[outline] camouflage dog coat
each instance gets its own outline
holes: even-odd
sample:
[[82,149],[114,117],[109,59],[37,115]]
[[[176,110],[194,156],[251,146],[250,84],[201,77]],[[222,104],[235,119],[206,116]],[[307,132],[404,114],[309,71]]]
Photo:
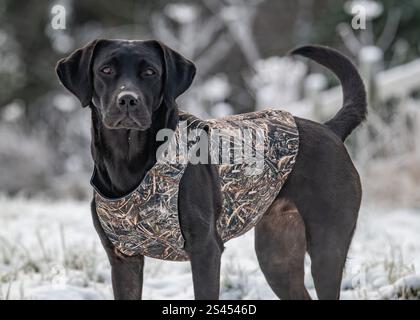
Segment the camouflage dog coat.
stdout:
[[[181,231],[178,214],[178,196],[179,184],[188,163],[192,162],[189,154],[173,151],[182,143],[181,123],[187,123],[187,132],[196,129],[205,129],[209,137],[208,150],[210,155],[216,155],[218,162],[217,167],[220,178],[223,206],[217,222],[217,229],[224,242],[241,235],[253,228],[275,199],[293,167],[298,152],[299,138],[297,127],[291,114],[280,110],[266,110],[258,112],[236,115],[214,120],[201,120],[187,114],[180,114],[180,121],[171,140],[167,153],[166,161],[158,161],[146,174],[139,186],[128,195],[115,199],[110,199],[101,195],[93,183],[97,214],[104,231],[114,246],[122,253],[129,256],[140,254],[159,259],[179,261],[190,260],[184,248],[184,241]],[[224,150],[231,150],[224,155],[218,156]],[[235,154],[234,150],[243,150]]]

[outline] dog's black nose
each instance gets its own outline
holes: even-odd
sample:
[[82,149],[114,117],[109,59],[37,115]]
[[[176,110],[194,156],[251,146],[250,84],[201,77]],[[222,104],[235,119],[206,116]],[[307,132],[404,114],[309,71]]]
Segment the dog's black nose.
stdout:
[[125,94],[118,97],[118,105],[123,107],[136,106],[139,104],[138,98],[135,96],[131,94]]

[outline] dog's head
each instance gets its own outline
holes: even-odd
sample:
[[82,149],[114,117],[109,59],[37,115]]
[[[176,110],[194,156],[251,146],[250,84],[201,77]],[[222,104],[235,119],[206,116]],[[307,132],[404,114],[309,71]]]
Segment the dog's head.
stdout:
[[194,64],[175,51],[155,40],[145,41],[111,40],[96,40],[77,50],[67,57],[58,62],[56,70],[62,84],[79,99],[83,107],[91,104],[99,111],[103,124],[109,129],[128,129],[147,130],[151,126],[154,113],[161,107],[172,108],[175,104],[175,99],[189,88],[193,80],[196,70]]

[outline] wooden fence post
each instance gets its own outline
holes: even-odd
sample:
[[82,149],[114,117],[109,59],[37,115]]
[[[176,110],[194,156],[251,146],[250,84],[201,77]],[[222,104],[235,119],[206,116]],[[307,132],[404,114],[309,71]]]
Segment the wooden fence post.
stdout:
[[366,46],[361,49],[358,55],[358,61],[361,75],[366,85],[368,102],[370,106],[375,106],[378,102],[378,98],[376,94],[376,85],[375,81],[377,73],[384,69],[384,65],[383,61],[384,57],[383,51],[379,47],[373,46]]

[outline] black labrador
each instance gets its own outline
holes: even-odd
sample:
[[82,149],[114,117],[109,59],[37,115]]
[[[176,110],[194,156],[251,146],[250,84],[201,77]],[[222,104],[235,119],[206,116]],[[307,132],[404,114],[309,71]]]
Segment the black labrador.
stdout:
[[[295,166],[286,183],[269,209],[255,228],[255,248],[260,266],[269,284],[280,299],[311,299],[304,285],[304,255],[308,251],[312,262],[312,272],[318,299],[338,299],[343,270],[348,250],[356,225],[362,195],[359,177],[342,141],[366,118],[367,109],[364,85],[356,69],[348,59],[336,51],[325,47],[307,46],[296,49],[291,53],[308,57],[333,71],[342,83],[345,104],[332,119],[323,124],[295,117],[300,136],[300,147]],[[83,107],[90,106],[92,118],[92,139],[91,150],[97,175],[95,183],[104,195],[115,198],[126,194],[137,187],[145,174],[156,163],[156,150],[159,145],[154,135],[162,128],[175,128],[179,117],[175,99],[190,87],[196,71],[194,64],[158,41],[96,40],[58,62],[57,73],[63,85],[79,99]],[[224,248],[215,227],[221,202],[217,173],[213,165],[189,164],[181,180],[178,202],[180,224],[191,263],[195,299],[219,299],[220,258]],[[144,256],[127,257],[115,250],[102,229],[92,201],[93,222],[112,265],[112,282],[115,299],[140,299],[142,295]]]

